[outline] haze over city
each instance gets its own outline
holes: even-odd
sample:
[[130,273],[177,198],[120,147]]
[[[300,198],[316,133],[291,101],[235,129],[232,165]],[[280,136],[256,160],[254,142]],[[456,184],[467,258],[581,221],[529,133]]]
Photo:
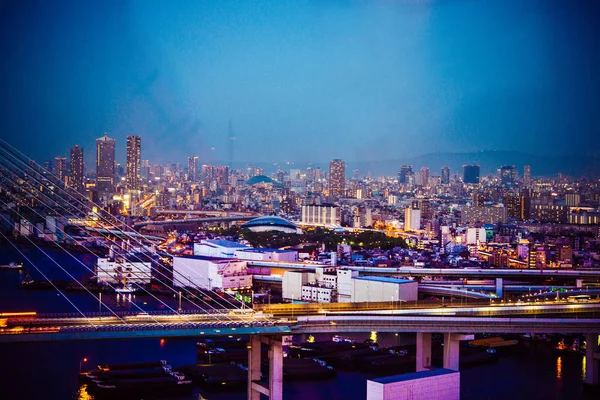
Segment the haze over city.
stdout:
[[[324,163],[336,156],[361,169],[395,174],[400,163],[428,153],[455,153],[503,150],[540,156],[593,155],[598,147],[590,146],[600,131],[599,46],[598,42],[599,6],[597,1],[405,1],[350,1],[273,3],[220,1],[216,2],[178,1],[176,7],[167,2],[107,1],[4,2],[0,7],[0,87],[2,137],[18,147],[28,145],[28,154],[40,162],[65,153],[76,142],[86,150],[86,163],[92,166],[94,140],[106,132],[124,147],[125,137],[134,134],[144,137],[143,157],[154,162],[185,162],[186,155],[197,154],[202,162],[227,163],[230,137],[235,137],[233,163],[271,162]],[[485,161],[468,154],[461,162]],[[117,161],[124,162],[125,150],[117,153]],[[392,160],[380,168],[371,162]]]
[[322,400],[466,400],[545,399],[596,400],[600,398],[600,84],[600,0],[246,0],[6,0],[0,3],[0,350],[7,371],[0,373],[0,399],[41,399]]

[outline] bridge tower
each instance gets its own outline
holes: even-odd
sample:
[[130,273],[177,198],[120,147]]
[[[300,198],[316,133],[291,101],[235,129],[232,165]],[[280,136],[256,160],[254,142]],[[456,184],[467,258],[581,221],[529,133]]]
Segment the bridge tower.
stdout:
[[[261,393],[269,397],[270,400],[282,400],[283,381],[283,353],[281,337],[276,336],[258,335],[252,335],[248,342],[248,400],[260,400]],[[269,374],[268,387],[261,382],[261,352],[262,344],[268,345],[269,369]]]

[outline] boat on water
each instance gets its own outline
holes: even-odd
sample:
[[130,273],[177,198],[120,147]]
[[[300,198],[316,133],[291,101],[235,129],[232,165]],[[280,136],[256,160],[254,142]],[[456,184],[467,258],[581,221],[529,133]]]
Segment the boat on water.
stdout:
[[14,270],[18,270],[23,268],[23,264],[21,263],[11,262],[8,264],[0,265],[0,269],[7,269]]
[[165,360],[158,362],[148,362],[128,364],[112,364],[100,365],[94,370],[79,375],[87,384],[86,391],[97,399],[104,398],[125,398],[129,399],[138,398],[170,397],[188,393],[192,387],[192,380],[182,373],[172,371],[171,367]]
[[107,380],[131,378],[152,377],[156,377],[165,376],[166,374],[171,372],[170,366],[163,366],[161,369],[160,367],[154,368],[132,369],[121,370],[105,371],[92,372],[87,375],[93,381],[97,383],[101,381]]
[[120,375],[116,372],[120,372],[125,375],[144,371],[155,370],[166,371],[170,371],[171,367],[166,360],[160,360],[162,361],[119,364],[104,364],[98,365],[96,369],[89,371],[80,373],[79,378],[81,382],[91,382],[102,377],[109,377],[112,375]]
[[131,294],[136,292],[137,288],[132,285],[131,283],[127,283],[127,279],[123,277],[123,283],[122,287],[120,287],[114,288],[114,292],[120,294]]
[[97,398],[124,398],[143,397],[147,396],[158,397],[180,395],[190,392],[192,388],[192,380],[180,373],[173,373],[169,375],[160,377],[152,377],[121,379],[98,382],[95,388],[93,388],[93,395]]
[[355,343],[355,341],[354,339],[350,337],[346,337],[339,335],[334,335],[332,339],[333,342],[341,343],[339,342],[347,343],[351,343],[351,344]]
[[584,353],[586,349],[586,342],[581,343],[579,338],[574,339],[572,344],[570,345],[565,344],[565,341],[563,337],[558,343],[556,347],[554,347],[555,351],[563,353],[580,354]]
[[125,370],[147,368],[159,367],[166,366],[170,366],[166,360],[162,360],[160,361],[142,362],[136,363],[114,364],[103,364],[98,366],[98,369],[104,371]]
[[136,292],[138,288],[134,288],[131,284],[128,284],[120,288],[116,288],[114,289],[115,293],[122,294],[131,294]]

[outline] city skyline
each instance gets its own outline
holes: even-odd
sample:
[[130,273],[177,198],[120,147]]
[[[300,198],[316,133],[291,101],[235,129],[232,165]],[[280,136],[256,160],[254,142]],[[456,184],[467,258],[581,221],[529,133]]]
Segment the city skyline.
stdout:
[[[600,127],[594,111],[599,108],[598,49],[593,40],[599,15],[597,2],[534,1],[438,4],[408,1],[395,3],[254,5],[182,3],[177,9],[165,8],[163,3],[140,6],[136,3],[80,4],[39,4],[40,14],[28,14],[26,3],[5,6],[2,24],[3,38],[20,37],[20,41],[2,40],[0,50],[8,56],[3,66],[1,100],[6,106],[0,113],[4,138],[21,148],[26,140],[33,158],[41,160],[66,152],[74,143],[90,149],[95,138],[106,132],[121,144],[129,134],[145,137],[145,158],[164,164],[186,149],[208,163],[227,163],[231,144],[229,126],[235,124],[236,150],[233,162],[325,162],[336,156],[351,165],[381,160],[404,159],[435,152],[518,151],[536,156],[589,154],[596,150],[583,144],[593,141]],[[11,79],[15,76],[28,76],[27,80]],[[116,157],[124,164],[124,151]],[[464,27],[459,30],[448,29],[456,24]],[[162,25],[160,34],[151,27]]]
[[583,400],[600,393],[600,198],[600,74],[600,0],[333,0],[327,1],[199,0],[8,0],[0,4],[0,353],[11,371],[0,385],[0,398],[119,398],[244,399],[396,399],[565,398]]

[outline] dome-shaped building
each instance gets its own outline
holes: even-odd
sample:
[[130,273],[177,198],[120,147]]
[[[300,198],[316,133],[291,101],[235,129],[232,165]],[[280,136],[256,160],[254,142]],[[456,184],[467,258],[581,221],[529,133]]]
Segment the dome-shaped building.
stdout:
[[251,178],[247,181],[247,185],[266,184],[273,184],[274,182],[270,177],[263,175],[258,175]]
[[250,230],[254,232],[277,231],[289,233],[302,233],[301,229],[294,224],[287,220],[283,218],[276,216],[263,216],[251,220],[243,224],[242,227]]

